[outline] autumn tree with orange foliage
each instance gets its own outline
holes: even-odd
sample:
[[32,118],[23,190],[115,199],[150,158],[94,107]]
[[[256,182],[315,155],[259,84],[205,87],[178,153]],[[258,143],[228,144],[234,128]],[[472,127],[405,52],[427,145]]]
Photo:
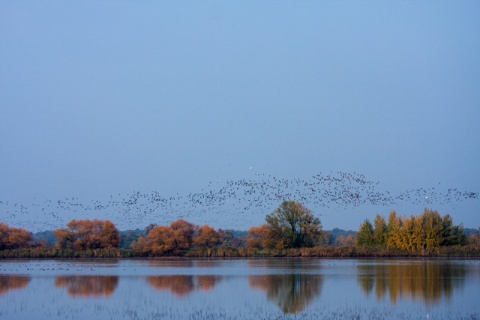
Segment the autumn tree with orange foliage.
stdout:
[[174,231],[171,227],[167,226],[156,226],[148,233],[147,238],[148,242],[150,245],[151,251],[155,254],[163,254],[171,252],[175,247]]
[[187,249],[191,246],[194,233],[195,233],[198,227],[195,225],[183,219],[179,219],[171,223],[170,227],[172,228],[175,245],[176,248],[180,250]]
[[87,220],[72,220],[68,223],[66,229],[56,229],[54,233],[57,240],[55,246],[58,249],[65,249],[81,251],[85,250],[107,248],[118,248],[120,243],[120,235],[118,230],[112,222],[108,220],[97,220],[99,219]]
[[216,247],[220,242],[220,234],[212,227],[208,225],[203,225],[198,231],[195,235],[193,239],[193,243],[198,247],[211,248]]
[[265,224],[264,224],[257,227],[253,226],[249,228],[246,243],[249,248],[264,249],[273,248],[275,243],[272,239],[270,228]]
[[197,226],[183,219],[179,219],[171,223],[170,226],[154,226],[150,228],[148,234],[139,238],[138,241],[132,242],[131,247],[135,251],[143,253],[151,253],[155,255],[174,254],[179,254],[190,248],[193,242],[193,237],[197,229]]
[[10,249],[23,248],[31,246],[33,238],[31,234],[26,230],[22,228],[18,228],[10,227],[4,223],[0,223],[0,250]]

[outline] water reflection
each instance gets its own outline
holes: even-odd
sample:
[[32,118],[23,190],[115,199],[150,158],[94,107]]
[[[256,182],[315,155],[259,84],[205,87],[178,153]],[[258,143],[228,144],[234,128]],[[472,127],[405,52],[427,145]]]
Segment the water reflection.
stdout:
[[287,272],[302,272],[304,273],[317,272],[322,269],[322,265],[315,260],[307,259],[294,259],[260,259],[258,260],[254,259],[248,261],[248,266],[252,268],[267,268],[270,270],[283,270]]
[[100,259],[96,265],[68,259],[63,262],[49,260],[27,261],[0,261],[0,269],[5,272],[0,275],[0,319],[31,319],[33,314],[37,320],[75,319],[218,319],[231,318],[251,320],[256,319],[386,319],[477,319],[480,312],[478,300],[480,293],[480,260],[414,259],[394,259],[364,260],[294,259],[240,259],[208,261],[203,260],[155,262],[160,267],[154,268],[149,264],[153,259],[122,259],[117,264],[104,265]]
[[151,260],[147,263],[152,267],[171,268],[190,268],[194,267],[209,268],[221,267],[224,266],[224,261],[220,260],[198,259],[200,260],[182,259],[170,259],[172,260],[164,259],[159,259],[155,260]]
[[11,290],[18,289],[24,289],[31,280],[31,276],[11,275],[0,275],[0,295],[5,294],[9,291]]
[[317,296],[320,296],[323,283],[323,275],[320,274],[322,266],[317,260],[304,259],[263,259],[259,260],[251,260],[247,262],[250,268],[263,268],[269,272],[274,272],[274,274],[260,275],[252,275],[248,277],[249,284],[251,288],[258,289],[266,293],[269,300],[273,302],[285,313],[292,314],[300,312]]
[[194,266],[194,261],[192,260],[183,259],[177,260],[162,260],[164,259],[157,260],[153,259],[155,260],[149,260],[148,263],[151,267],[161,267],[165,268],[178,267],[182,267],[189,268]]
[[57,276],[55,279],[55,287],[58,288],[66,287],[68,294],[74,297],[91,297],[110,296],[115,290],[119,281],[119,276],[91,275],[70,275],[68,276]]
[[202,290],[204,291],[208,291],[212,289],[217,284],[222,280],[222,277],[213,275],[201,275],[196,277],[197,281],[197,287]]
[[299,274],[290,274],[258,275],[252,275],[248,277],[250,288],[259,289],[267,294],[267,298],[274,303],[285,313],[291,314],[301,312],[315,297],[320,296],[323,282],[323,276],[319,275]]
[[184,296],[194,291],[194,283],[193,276],[189,275],[163,275],[159,276],[149,276],[147,279],[149,285],[155,289],[160,291],[169,290],[173,294],[177,296]]
[[399,263],[387,264],[374,264],[358,265],[357,281],[364,292],[369,295],[374,289],[377,300],[383,299],[388,294],[391,303],[394,304],[401,299],[409,299],[422,301],[427,305],[435,304],[440,302],[442,298],[450,299],[453,294],[454,289],[461,289],[465,284],[465,278],[467,271],[464,264],[459,264],[427,262],[419,264],[403,264]]
[[147,277],[148,284],[157,290],[162,291],[169,291],[173,294],[177,296],[182,297],[187,295],[191,293],[197,289],[204,291],[208,291],[210,290],[223,279],[221,276],[209,275],[200,275],[196,276],[190,275],[161,275],[157,276],[151,276]]

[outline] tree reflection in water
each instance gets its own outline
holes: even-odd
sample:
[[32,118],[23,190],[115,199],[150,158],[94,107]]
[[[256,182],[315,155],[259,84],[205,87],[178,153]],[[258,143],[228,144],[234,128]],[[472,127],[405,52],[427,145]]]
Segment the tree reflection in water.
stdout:
[[173,294],[180,297],[185,296],[193,292],[194,290],[199,289],[205,291],[211,290],[216,284],[222,280],[222,277],[213,275],[200,275],[196,276],[188,275],[161,275],[159,276],[150,276],[147,278],[148,284],[154,288],[154,289],[162,291],[167,290]]
[[202,290],[204,291],[208,291],[212,289],[216,284],[222,280],[222,277],[213,275],[200,275],[196,277],[197,283],[197,287]]
[[281,270],[294,273],[318,273],[324,267],[318,263],[318,260],[292,258],[292,259],[284,258],[286,259],[258,259],[260,260],[253,259],[248,261],[249,268],[265,268],[269,270]]
[[320,296],[323,282],[323,275],[299,274],[275,274],[273,275],[252,275],[248,278],[250,287],[266,292],[268,299],[277,304],[280,309],[285,313],[292,314],[301,312],[316,296]]
[[31,277],[27,276],[13,275],[0,275],[0,295],[5,294],[9,291],[15,289],[24,289],[30,281]]
[[267,294],[267,298],[278,305],[278,306],[284,313],[293,314],[301,312],[315,297],[320,296],[323,283],[323,275],[320,274],[321,265],[316,260],[302,259],[269,259],[265,260],[253,260],[249,261],[249,266],[253,268],[265,268],[268,270],[275,270],[277,274],[257,275],[252,275],[248,277],[249,284],[251,288],[259,289]]
[[163,291],[164,290],[169,290],[173,294],[177,296],[184,296],[194,291],[194,283],[193,276],[189,275],[162,275],[160,276],[149,276],[147,279],[148,282],[154,289]]
[[103,296],[109,296],[113,293],[117,286],[119,281],[119,276],[93,275],[70,275],[68,276],[58,276],[55,280],[55,287],[58,288],[66,287],[69,295],[76,297],[87,297],[92,296],[96,297]]
[[149,260],[148,263],[151,267],[156,267],[154,268],[160,267],[165,268],[163,267],[183,268],[190,268],[194,266],[194,261],[192,260]]
[[427,305],[431,305],[440,302],[442,298],[450,299],[454,289],[463,288],[467,271],[464,264],[456,264],[445,262],[432,262],[412,263],[404,264],[396,262],[391,264],[384,264],[358,265],[357,280],[365,294],[370,294],[375,288],[375,294],[378,300],[385,298],[387,292],[392,304],[394,304],[400,299],[409,299],[422,301]]

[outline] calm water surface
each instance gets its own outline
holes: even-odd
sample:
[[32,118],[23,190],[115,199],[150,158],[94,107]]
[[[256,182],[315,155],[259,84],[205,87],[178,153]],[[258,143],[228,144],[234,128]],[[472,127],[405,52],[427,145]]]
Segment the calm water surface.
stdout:
[[264,259],[244,260],[37,260],[27,261],[0,260],[0,319],[219,319],[480,319],[480,260],[396,260]]

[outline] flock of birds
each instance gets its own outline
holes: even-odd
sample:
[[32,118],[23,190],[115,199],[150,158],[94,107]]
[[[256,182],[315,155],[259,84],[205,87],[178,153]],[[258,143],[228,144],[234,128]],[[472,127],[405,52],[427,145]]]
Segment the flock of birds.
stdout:
[[428,206],[449,204],[454,205],[459,201],[478,198],[478,193],[449,189],[442,191],[440,187],[410,189],[396,194],[379,190],[379,183],[368,180],[363,174],[341,172],[314,175],[307,179],[287,179],[266,174],[256,173],[250,179],[230,180],[223,182],[210,182],[207,187],[198,192],[185,194],[164,195],[157,191],[147,193],[136,191],[130,194],[118,194],[109,196],[106,201],[94,200],[84,202],[76,197],[68,197],[57,200],[47,200],[29,204],[13,203],[0,199],[0,207],[1,221],[17,227],[21,227],[31,231],[50,230],[64,226],[71,219],[110,219],[121,230],[146,227],[149,223],[166,224],[180,218],[200,224],[205,223],[233,228],[246,229],[253,225],[252,221],[262,221],[266,214],[270,213],[284,200],[294,200],[300,202],[317,214],[331,208],[352,208],[366,205],[389,206],[403,203]]

